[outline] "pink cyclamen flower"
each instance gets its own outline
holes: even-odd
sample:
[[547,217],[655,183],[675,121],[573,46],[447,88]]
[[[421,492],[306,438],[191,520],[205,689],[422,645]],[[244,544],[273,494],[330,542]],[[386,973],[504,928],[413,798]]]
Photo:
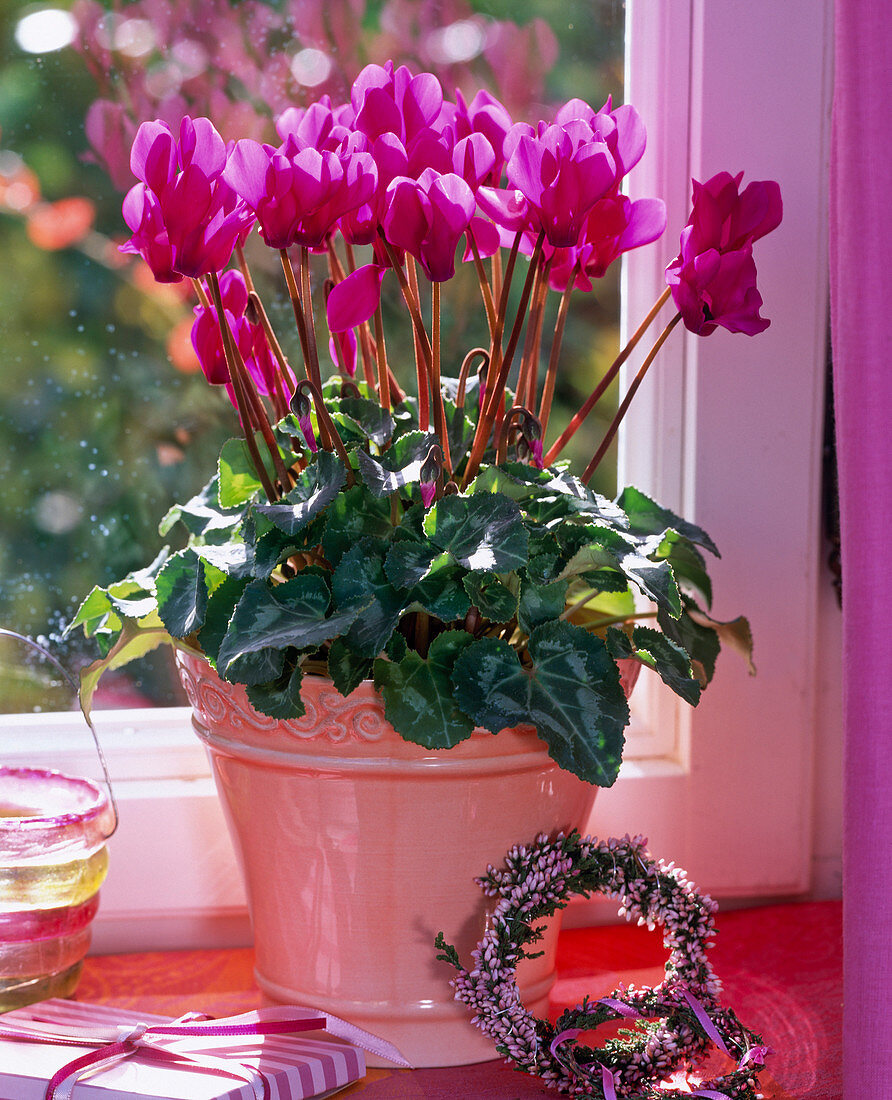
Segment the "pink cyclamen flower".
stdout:
[[321,247],[334,230],[340,217],[367,202],[374,193],[377,182],[377,169],[370,154],[349,150],[336,152],[311,146],[300,147],[294,135],[290,133],[280,149],[245,138],[236,143],[225,167],[224,178],[256,214],[264,240],[270,248],[282,249],[298,243],[315,249]]
[[476,210],[475,197],[468,183],[455,173],[440,174],[429,168],[416,180],[400,176],[389,185],[387,193],[387,208],[381,226],[389,242],[413,255],[420,263],[431,282],[442,282],[451,279],[455,272],[455,252],[460,239],[467,229]]
[[626,251],[651,243],[662,235],[666,226],[666,209],[662,199],[646,198],[633,201],[621,194],[613,194],[596,203],[585,222],[577,246],[573,248],[555,250],[550,271],[549,283],[553,290],[563,291],[575,271],[574,287],[587,292],[592,291],[592,280],[603,277],[611,263]]
[[607,145],[584,119],[572,119],[564,125],[540,126],[537,132],[524,124],[516,125],[506,139],[506,152],[511,149],[505,169],[509,186],[520,191],[528,203],[539,230],[544,231],[548,243],[555,247],[571,247],[577,244],[584,221],[592,207],[615,186],[617,178],[616,164]]
[[[259,393],[270,394],[274,390],[276,371],[275,359],[268,345],[261,325],[252,323],[246,315],[248,303],[248,291],[243,277],[239,271],[229,269],[220,278],[220,287],[226,321],[235,338],[239,351]],[[192,343],[205,377],[213,385],[224,385],[232,403],[237,408],[215,308],[205,309],[201,304],[193,309],[195,318],[191,334]]]
[[223,140],[207,118],[190,119],[187,115],[181,122],[178,141],[167,124],[160,121],[143,123],[138,129],[131,152],[131,169],[139,181],[124,198],[123,215],[133,235],[119,250],[142,255],[159,282],[175,282],[184,277],[197,277],[224,269],[237,242],[243,242],[255,218],[222,176],[227,157]]
[[734,177],[723,171],[703,183],[693,182],[693,202],[691,215],[681,235],[679,254],[666,269],[666,280],[685,326],[699,335],[708,335],[720,326],[732,331],[753,335],[765,330],[771,322],[759,315],[763,300],[756,286],[756,269],[752,254],[752,244],[779,225],[782,218],[782,201],[778,184],[773,181],[755,181],[739,192],[743,172]]

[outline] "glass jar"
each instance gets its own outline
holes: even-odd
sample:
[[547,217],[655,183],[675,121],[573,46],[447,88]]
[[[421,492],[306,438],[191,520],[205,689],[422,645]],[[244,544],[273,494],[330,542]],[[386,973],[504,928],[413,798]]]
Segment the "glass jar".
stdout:
[[52,997],[70,996],[76,986],[90,940],[90,926],[98,904],[98,892],[107,872],[106,840],[114,830],[115,816],[107,794],[90,780],[41,769],[0,767],[0,1012]]

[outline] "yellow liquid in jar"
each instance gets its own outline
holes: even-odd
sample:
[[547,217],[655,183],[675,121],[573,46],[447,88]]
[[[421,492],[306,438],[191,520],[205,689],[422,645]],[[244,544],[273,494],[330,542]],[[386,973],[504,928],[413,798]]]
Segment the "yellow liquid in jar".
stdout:
[[12,803],[6,803],[0,802],[0,818],[20,818],[41,816],[41,809],[30,807],[25,807]]
[[28,864],[4,867],[0,856],[0,910],[43,909],[80,904],[96,892],[106,877],[108,865],[107,849],[103,847],[85,859],[49,864]]
[[0,1013],[23,1007],[50,998],[68,998],[76,989],[83,965],[83,959],[64,971],[56,974],[44,974],[25,979],[0,980]]

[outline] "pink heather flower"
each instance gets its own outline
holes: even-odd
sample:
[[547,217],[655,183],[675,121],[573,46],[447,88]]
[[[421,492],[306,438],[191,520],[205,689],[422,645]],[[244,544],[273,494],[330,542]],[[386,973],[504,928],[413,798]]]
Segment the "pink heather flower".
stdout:
[[178,282],[183,276],[196,277],[225,268],[238,241],[243,241],[253,222],[253,215],[221,176],[227,159],[223,140],[207,118],[192,119],[187,116],[181,122],[178,142],[167,124],[160,121],[143,123],[138,129],[131,152],[131,169],[139,181],[124,198],[123,215],[133,235],[121,248],[121,252],[142,254],[159,282]]
[[455,253],[459,240],[469,226],[476,209],[475,197],[469,185],[455,173],[439,174],[428,168],[417,180],[400,176],[389,185],[387,193],[387,208],[381,225],[388,241],[410,253],[419,261],[432,282],[442,282],[452,278],[455,272]]
[[756,286],[756,269],[752,254],[752,244],[779,225],[782,218],[782,201],[778,184],[773,181],[754,181],[739,193],[743,172],[734,177],[723,171],[704,183],[693,182],[693,203],[690,218],[681,235],[679,254],[666,269],[666,280],[686,328],[700,335],[708,335],[720,326],[732,331],[753,335],[765,330],[770,322],[759,315],[763,300]]
[[593,206],[614,187],[617,179],[616,165],[607,145],[585,120],[573,119],[563,125],[539,126],[538,132],[523,124],[517,124],[508,135],[505,146],[508,157],[506,172],[509,186],[520,191],[529,204],[537,229],[545,232],[548,243],[555,247],[571,247],[577,244],[584,220]]

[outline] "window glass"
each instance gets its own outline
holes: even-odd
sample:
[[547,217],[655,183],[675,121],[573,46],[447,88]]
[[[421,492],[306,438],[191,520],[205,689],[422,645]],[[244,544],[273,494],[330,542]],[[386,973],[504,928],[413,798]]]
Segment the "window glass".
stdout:
[[[145,265],[122,256],[116,246],[126,235],[120,212],[122,195],[133,181],[128,168],[129,141],[138,120],[209,113],[226,137],[272,137],[269,115],[327,92],[337,101],[363,63],[389,58],[437,73],[447,91],[488,86],[521,121],[542,118],[561,100],[577,95],[598,108],[609,94],[622,101],[624,5],[618,0],[367,0],[312,1],[138,0],[132,3],[35,5],[13,1],[0,6],[0,237],[5,269],[0,292],[0,625],[45,639],[70,667],[92,655],[80,640],[62,641],[61,632],[86,592],[147,564],[164,543],[156,526],[172,502],[189,498],[207,479],[222,441],[236,432],[233,411],[220,391],[209,391],[188,342],[192,304],[187,285],[155,285]],[[555,426],[561,428],[613,359],[618,339],[618,267],[616,263],[591,295],[576,295],[565,341]],[[458,278],[451,290],[443,333],[445,372],[482,338],[483,319],[475,280]],[[166,657],[103,687],[100,704],[121,706],[181,701]],[[22,648],[0,650],[0,711],[23,711],[51,705],[39,679],[18,675]],[[273,296],[271,316],[289,352],[299,355],[288,303],[261,248],[253,252],[264,297]],[[604,429],[593,420],[577,435],[575,457],[585,465]],[[411,358],[407,325],[394,306],[387,344]],[[613,494],[616,464],[606,463],[597,489]]]

